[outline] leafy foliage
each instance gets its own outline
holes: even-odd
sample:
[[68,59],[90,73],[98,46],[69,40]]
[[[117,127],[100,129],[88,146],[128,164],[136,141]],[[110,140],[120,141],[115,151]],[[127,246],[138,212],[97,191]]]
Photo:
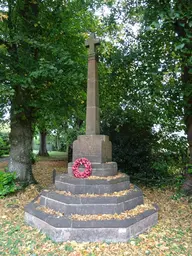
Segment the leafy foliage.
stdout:
[[0,132],[0,156],[4,155],[9,153],[9,149],[10,147],[9,142],[9,138],[7,133]]
[[[0,65],[1,69],[0,78],[1,82],[0,95],[0,103],[4,111],[11,104],[11,146],[10,157],[18,162],[24,151],[26,161],[24,170],[19,170],[18,165],[14,166],[14,161],[10,161],[9,171],[16,170],[19,178],[22,171],[30,173],[30,175],[23,175],[33,182],[30,164],[31,160],[31,149],[30,145],[32,136],[37,124],[40,131],[44,126],[47,130],[61,124],[63,120],[67,119],[73,114],[79,115],[82,111],[81,104],[85,99],[85,95],[86,57],[86,50],[84,44],[85,39],[89,31],[94,29],[97,22],[89,8],[93,5],[88,1],[85,3],[78,1],[71,1],[64,2],[60,0],[52,1],[48,0],[44,1],[21,1],[0,1],[0,8],[1,18],[0,29],[1,33],[0,40]],[[20,131],[22,134],[30,134],[30,136],[25,136],[24,140],[28,140],[29,143],[21,143],[20,148],[27,144],[29,148],[13,151],[17,147],[12,141],[21,142],[21,135],[17,136]],[[21,131],[24,126],[30,132],[21,132]]]
[[191,174],[192,174],[192,164],[187,164],[186,167],[186,173]]
[[[2,79],[1,95],[6,99],[8,104],[13,99],[17,89],[28,98],[28,101],[19,105],[17,111],[22,112],[27,107],[38,108],[38,117],[41,112],[45,111],[51,100],[53,104],[48,106],[56,112],[59,108],[61,101],[64,109],[70,102],[73,106],[74,92],[79,90],[79,86],[84,78],[84,74],[78,57],[85,53],[84,40],[85,25],[87,21],[87,26],[91,25],[89,20],[91,17],[88,12],[84,15],[88,7],[87,5],[82,5],[75,3],[68,3],[64,4],[61,0],[57,0],[54,4],[50,1],[32,3],[24,4],[24,1],[5,3],[5,10],[8,8],[8,12],[4,11],[8,16],[1,24],[1,30],[4,35],[1,39],[1,43],[5,51],[1,51],[2,63],[6,63],[9,69],[4,68],[2,74],[1,81]],[[65,93],[65,98],[61,97],[62,93]],[[71,91],[71,86],[73,86],[73,94]],[[57,101],[53,101],[55,98]]]
[[[116,144],[120,146],[113,156],[118,157],[117,162],[126,157],[137,152],[137,147],[143,143],[140,140],[140,131],[138,127],[142,125],[145,130],[145,119],[147,119],[151,125],[153,138],[151,147],[151,151],[148,155],[150,159],[147,171],[137,173],[137,177],[145,176],[146,183],[150,178],[152,182],[161,180],[165,183],[177,173],[181,173],[184,165],[188,162],[187,142],[187,138],[174,135],[183,129],[187,134],[189,143],[192,139],[191,110],[191,76],[190,72],[191,68],[191,21],[192,17],[191,8],[191,0],[180,1],[176,0],[172,1],[163,1],[143,0],[139,1],[130,0],[126,1],[117,1],[112,7],[109,19],[105,20],[107,25],[119,27],[116,33],[108,33],[111,40],[106,42],[102,54],[102,63],[100,64],[101,82],[101,88],[102,120],[106,120],[107,125],[110,131],[117,130],[116,135],[118,139]],[[134,143],[136,152],[128,150],[131,140],[125,143],[122,135],[121,127],[128,123],[130,116],[127,114],[124,115],[125,110],[130,111],[135,111],[135,118],[132,125],[138,133]],[[139,170],[141,166],[145,167],[145,163],[141,163]],[[127,138],[130,132],[127,127]],[[139,158],[136,158],[136,163],[139,163]],[[121,107],[122,111],[115,111]],[[113,118],[116,122],[112,122]],[[142,119],[141,123],[138,119]],[[126,159],[130,161],[133,159]]]
[[[120,109],[113,115],[112,120],[105,120],[102,126],[103,128],[103,133],[109,135],[112,142],[113,148],[113,160],[117,162],[120,169],[129,174],[141,173],[141,172],[145,173],[150,171],[151,167],[151,162],[152,158],[151,154],[155,136],[152,133],[152,125],[149,120],[145,119],[143,113],[139,113],[136,111],[128,109],[124,110]],[[120,123],[120,119],[124,119],[124,123]]]
[[16,184],[16,173],[9,173],[1,171],[0,172],[0,197],[5,196],[8,194],[12,193],[18,190],[18,186]]

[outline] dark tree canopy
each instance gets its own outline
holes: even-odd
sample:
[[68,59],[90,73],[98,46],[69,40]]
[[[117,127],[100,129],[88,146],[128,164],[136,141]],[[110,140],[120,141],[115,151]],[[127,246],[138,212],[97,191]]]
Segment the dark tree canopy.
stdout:
[[[84,43],[89,32],[97,32],[98,36],[102,38],[102,44],[99,50],[99,70],[101,109],[101,114],[103,121],[103,127],[107,127],[118,132],[128,125],[130,116],[134,116],[132,123],[141,131],[147,126],[151,136],[154,131],[154,127],[158,126],[161,135],[166,136],[171,133],[185,129],[187,134],[190,147],[192,150],[192,64],[192,41],[192,4],[190,0],[177,0],[157,1],[153,0],[99,1],[49,1],[9,0],[0,2],[0,79],[1,83],[0,96],[1,116],[7,107],[11,108],[11,147],[9,171],[16,171],[19,179],[28,182],[32,182],[31,160],[32,138],[36,127],[45,131],[62,127],[71,122],[75,126],[75,120],[85,120],[87,57]],[[95,16],[94,12],[100,10],[101,13],[106,7],[110,15]]]

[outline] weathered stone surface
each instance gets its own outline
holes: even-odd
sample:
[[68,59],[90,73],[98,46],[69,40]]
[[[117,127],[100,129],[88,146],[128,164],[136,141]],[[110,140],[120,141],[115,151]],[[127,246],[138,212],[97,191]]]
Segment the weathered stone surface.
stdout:
[[55,182],[55,186],[57,190],[63,190],[69,192],[73,194],[84,194],[88,193],[99,194],[110,193],[117,192],[122,190],[129,189],[130,185],[129,177],[127,176],[122,177],[115,179],[108,180],[106,179],[100,179],[96,180],[90,179],[78,179],[74,177],[66,175],[62,175],[56,176]]
[[99,100],[99,96],[98,75],[97,65],[96,50],[96,45],[99,45],[99,39],[94,38],[96,37],[92,34],[88,40],[86,40],[86,45],[89,49],[88,60],[88,71],[87,92],[87,98],[86,119],[86,134],[89,135],[93,135],[100,134],[100,117]]
[[[81,221],[72,219],[71,218],[70,216],[59,216],[46,213],[40,210],[40,206],[32,202],[25,206],[25,212],[35,216],[40,219],[46,221],[51,225],[55,227],[70,227],[89,228],[96,227],[100,228],[107,227],[119,227],[120,222],[122,226],[124,222],[124,227],[127,227],[138,221],[139,221],[157,212],[158,208],[155,204],[154,209],[146,210],[143,212],[135,216],[128,218],[122,219],[98,220]],[[54,220],[57,219],[57,222]]]
[[50,225],[54,226],[55,227],[70,227],[72,226],[71,219],[65,216],[57,218],[59,217],[55,215],[48,214],[44,212],[39,209],[39,205],[32,202],[25,206],[25,212],[32,215],[33,216],[45,222]]
[[76,159],[81,158],[86,158],[92,163],[102,163],[111,162],[112,160],[112,145],[110,141],[109,142],[109,137],[105,135],[80,135],[73,143],[73,163]]
[[126,181],[115,184],[103,185],[76,185],[63,182],[59,181],[57,181],[56,180],[55,185],[58,190],[63,190],[69,192],[70,192],[73,194],[84,194],[88,193],[93,194],[100,194],[117,192],[122,190],[129,189],[129,182]]
[[[101,241],[122,242],[127,242],[130,238],[135,237],[141,233],[147,230],[157,223],[158,215],[157,210],[150,210],[146,211],[142,214],[128,219],[120,220],[86,221],[79,221],[71,220],[68,223],[64,221],[65,217],[57,218],[49,216],[48,215],[46,219],[50,221],[48,222],[45,221],[36,214],[36,216],[30,212],[29,213],[27,208],[25,214],[25,219],[28,224],[37,228],[48,235],[50,238],[56,242],[69,241],[74,240],[78,242],[97,242]],[[71,223],[71,227],[69,227],[69,223]]]
[[62,202],[66,204],[111,204],[124,202],[128,200],[130,200],[137,197],[141,197],[143,196],[142,192],[139,188],[135,186],[135,188],[130,190],[126,195],[118,196],[109,196],[97,195],[96,197],[92,197],[88,195],[87,196],[75,195],[69,195],[61,194],[56,191],[53,190],[49,191],[42,191],[41,195],[40,199],[41,197],[42,204],[44,204],[43,201],[46,198],[52,198],[53,200]]
[[143,203],[143,199],[142,197],[138,197],[138,198],[133,199],[123,202],[115,204],[77,204],[79,205],[71,204],[66,204],[59,201],[55,201],[49,198],[46,199],[46,201],[45,206],[46,206],[57,211],[59,211],[65,213],[65,215],[78,214],[82,215],[85,214],[112,214],[116,213],[118,214],[124,211],[125,210],[129,210],[137,206],[138,205]]
[[150,216],[155,213],[156,213],[156,210],[154,209],[150,210],[147,210],[144,212],[136,216],[125,219],[120,220],[120,219],[101,220],[92,220],[86,221],[72,220],[71,225],[74,228],[125,228],[130,226]]
[[59,194],[53,191],[47,192],[43,192],[40,198],[40,204],[47,207],[55,210],[61,212],[65,213],[65,215],[78,214],[82,215],[83,214],[109,214],[120,213],[124,211],[132,209],[138,205],[143,203],[143,198],[142,194],[140,190],[136,190],[126,196],[118,197],[112,196],[114,197],[94,197],[68,196]]
[[117,176],[110,179],[105,178],[101,178],[89,179],[88,178],[82,179],[77,178],[73,176],[68,176],[70,175],[63,173],[65,174],[62,174],[56,175],[55,181],[57,182],[59,181],[64,182],[69,184],[84,185],[103,185],[116,184],[125,181],[129,183],[130,183],[130,179],[128,175],[124,174],[121,176]]

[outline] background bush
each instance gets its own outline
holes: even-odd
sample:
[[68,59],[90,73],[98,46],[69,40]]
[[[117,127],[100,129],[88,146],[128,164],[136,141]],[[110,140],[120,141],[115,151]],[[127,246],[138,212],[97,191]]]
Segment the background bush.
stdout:
[[109,136],[112,143],[113,151],[113,161],[117,162],[119,170],[123,171],[134,178],[146,180],[147,182],[157,180],[164,180],[172,177],[177,174],[181,174],[183,166],[185,166],[188,158],[187,151],[187,139],[184,137],[179,137],[176,135],[165,134],[165,132],[155,130],[153,124],[152,120],[142,113],[139,113],[133,110],[119,110],[119,112],[105,118],[105,122],[102,122],[102,134],[105,134]]
[[155,136],[152,132],[152,125],[149,120],[141,118],[140,114],[134,111],[127,111],[119,110],[119,113],[114,114],[111,118],[102,123],[102,134],[105,134],[109,136],[112,143],[113,151],[113,161],[117,162],[119,169],[130,174],[150,171],[151,164],[151,160],[152,146],[154,142]]
[[9,173],[1,171],[0,172],[0,197],[5,196],[10,193],[12,193],[18,190],[19,186],[16,185],[16,173]]
[[10,147],[9,140],[9,134],[7,133],[0,132],[0,156],[4,156],[3,155],[9,154]]

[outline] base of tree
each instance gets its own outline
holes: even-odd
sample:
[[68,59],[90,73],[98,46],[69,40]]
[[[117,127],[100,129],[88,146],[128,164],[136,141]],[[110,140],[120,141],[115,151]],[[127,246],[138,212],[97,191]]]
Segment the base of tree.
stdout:
[[42,153],[39,152],[37,155],[37,156],[48,157],[49,157],[49,156],[48,152]]
[[185,194],[190,195],[192,195],[192,174],[185,174],[185,178],[186,178],[183,185],[182,186],[182,190]]
[[36,184],[35,185],[39,183],[34,179],[29,182],[22,181],[18,180],[16,180],[17,184],[20,184],[18,185],[22,187],[23,188],[24,188],[32,184]]

